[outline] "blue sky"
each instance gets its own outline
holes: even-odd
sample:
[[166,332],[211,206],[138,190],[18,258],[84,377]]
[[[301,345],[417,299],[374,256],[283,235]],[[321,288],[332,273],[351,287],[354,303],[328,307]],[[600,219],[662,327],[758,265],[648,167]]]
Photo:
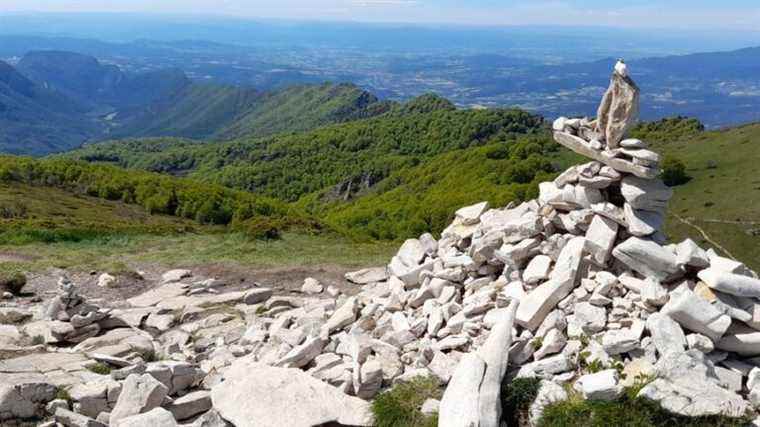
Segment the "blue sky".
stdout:
[[218,14],[244,17],[397,22],[437,23],[442,22],[479,25],[592,25],[634,27],[655,27],[681,29],[701,29],[714,28],[760,30],[760,0],[565,0],[315,0],[51,0],[0,0],[0,12],[54,11],[59,12],[136,12]]

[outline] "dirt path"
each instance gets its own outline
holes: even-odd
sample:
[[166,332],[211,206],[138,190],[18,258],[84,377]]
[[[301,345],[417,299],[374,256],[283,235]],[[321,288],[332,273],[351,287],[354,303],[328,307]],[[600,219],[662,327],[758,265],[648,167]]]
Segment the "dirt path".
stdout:
[[681,217],[677,214],[673,214],[679,221],[695,229],[702,235],[705,240],[726,254],[730,259],[736,260],[736,258],[724,247],[714,240],[707,234],[705,230],[700,227],[689,220]]
[[[344,280],[344,274],[352,270],[345,267],[330,265],[258,269],[235,265],[209,264],[184,267],[179,265],[172,268],[188,268],[194,275],[184,281],[191,282],[212,278],[222,281],[225,285],[217,289],[221,292],[230,292],[248,289],[258,285],[272,288],[276,295],[298,295],[305,278],[312,277],[320,281],[326,288],[330,285],[336,286],[345,294],[352,295],[359,292],[360,287]],[[47,300],[57,293],[59,278],[64,275],[77,284],[79,292],[85,297],[98,301],[107,306],[116,307],[123,306],[126,300],[161,284],[161,277],[168,269],[162,266],[143,265],[135,268],[135,272],[117,275],[117,286],[110,288],[97,286],[98,278],[104,272],[94,271],[69,271],[50,267],[47,271],[29,274],[28,283],[24,290],[26,294]]]

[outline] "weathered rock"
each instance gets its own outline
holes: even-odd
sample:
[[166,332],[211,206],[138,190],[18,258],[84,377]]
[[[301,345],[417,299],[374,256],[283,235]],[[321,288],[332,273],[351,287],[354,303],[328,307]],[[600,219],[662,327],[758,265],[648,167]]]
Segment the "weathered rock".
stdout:
[[707,301],[699,297],[691,291],[687,289],[683,289],[678,292],[671,293],[669,302],[662,308],[661,313],[668,316],[687,329],[704,335],[717,342],[724,334],[731,324],[731,318],[720,311]]
[[617,399],[622,390],[618,383],[618,372],[614,369],[608,369],[596,373],[584,375],[579,378],[574,385],[574,389],[580,392],[588,400],[598,400],[609,401]]
[[711,288],[731,295],[745,297],[760,298],[760,280],[742,275],[738,274],[734,274],[711,268],[699,271],[698,277]]
[[224,374],[225,380],[212,388],[211,394],[214,408],[224,418],[238,427],[271,426],[286,425],[296,427],[304,427],[329,423],[336,423],[344,425],[365,426],[372,426],[372,417],[369,403],[357,398],[346,395],[341,391],[297,369],[288,369],[263,366],[248,358],[242,358],[233,363]]
[[619,158],[607,151],[602,151],[583,139],[565,132],[560,132],[554,131],[554,137],[555,141],[577,153],[603,163],[620,172],[627,173],[646,179],[653,179],[658,175],[659,171],[656,167],[647,166],[635,164],[631,161]]
[[652,240],[647,240],[636,237],[632,237],[620,244],[613,251],[613,255],[619,260],[632,269],[646,277],[650,277],[660,281],[664,281],[676,273],[680,271],[675,255]]
[[621,192],[626,201],[631,208],[636,209],[656,212],[666,208],[668,201],[673,197],[673,189],[667,186],[659,179],[644,179],[634,176],[627,176],[622,180],[621,187]]
[[357,284],[366,284],[385,281],[388,280],[389,276],[388,271],[386,267],[378,267],[374,268],[369,268],[347,273],[344,275],[347,281]]
[[551,269],[551,265],[552,261],[551,258],[545,255],[538,255],[531,260],[523,273],[523,281],[528,284],[534,284],[547,279],[549,276]]
[[733,324],[716,344],[715,347],[722,350],[734,352],[744,356],[756,356],[760,355],[760,331],[738,324]]
[[687,239],[677,245],[676,250],[677,260],[680,266],[681,265],[699,268],[706,268],[710,266],[710,260],[706,252],[700,248],[692,239]]
[[355,297],[351,297],[346,300],[341,307],[337,309],[324,325],[323,328],[328,334],[345,327],[354,322],[358,313],[360,308],[358,300]]
[[261,303],[266,301],[272,297],[273,293],[272,289],[266,288],[254,288],[246,291],[243,297],[243,301],[245,304],[252,305]]
[[537,425],[543,414],[545,408],[550,405],[564,401],[568,399],[568,394],[564,387],[552,381],[542,380],[540,384],[540,387],[537,395],[529,409],[529,419],[532,425]]
[[595,215],[586,233],[587,247],[589,251],[593,256],[596,263],[602,266],[606,265],[615,243],[619,227],[618,223],[603,216],[599,215]]
[[630,77],[621,75],[617,72],[612,74],[610,85],[603,98],[597,112],[597,125],[596,130],[600,133],[610,149],[619,147],[626,134],[638,121],[639,109],[639,89]]
[[49,383],[45,377],[39,374],[18,374],[20,375],[2,376],[2,383],[0,383],[0,421],[32,418],[43,414],[47,403],[54,399],[57,390],[55,386]]
[[55,412],[55,420],[59,423],[67,427],[106,427],[106,425],[93,419],[88,417],[63,408],[58,408]]
[[651,314],[647,319],[646,325],[651,334],[654,345],[661,357],[673,352],[683,352],[687,344],[686,338],[680,326],[670,317],[658,312]]
[[103,273],[98,277],[97,286],[107,288],[115,287],[116,285],[116,277],[113,276],[107,273]]
[[12,307],[0,307],[0,324],[16,324],[21,323],[32,318],[32,313],[26,310],[20,308]]
[[480,426],[480,414],[479,401],[473,396],[478,396],[481,383],[486,370],[486,364],[481,357],[473,353],[464,355],[450,381],[441,401],[439,416],[439,427],[457,427]]
[[117,422],[122,419],[145,413],[159,407],[163,402],[169,391],[167,387],[152,376],[148,374],[144,374],[140,376],[134,374],[127,377],[123,384],[123,388],[113,409],[110,419],[112,424]]
[[175,419],[180,421],[188,419],[194,416],[205,412],[211,409],[212,404],[210,392],[205,390],[199,390],[173,400],[173,401],[164,407],[172,414]]
[[530,330],[536,330],[549,312],[572,291],[578,280],[578,274],[583,256],[586,251],[586,240],[580,236],[569,241],[565,246],[559,256],[549,281],[541,285],[528,294],[521,302],[518,308],[515,321],[520,325]]
[[317,280],[310,277],[305,279],[301,289],[301,292],[311,295],[322,293],[325,287]]
[[682,415],[693,417],[720,415],[735,417],[743,416],[749,408],[749,404],[738,395],[718,385],[718,380],[711,362],[705,358],[704,354],[694,350],[680,353],[670,353],[659,360],[656,366],[657,378],[641,389],[639,396],[658,402],[666,410]]
[[171,270],[167,272],[162,275],[162,282],[165,283],[178,282],[181,280],[192,276],[192,272],[190,270],[180,269],[174,269],[176,270]]
[[177,427],[177,423],[171,413],[162,408],[155,408],[147,412],[120,419],[116,421],[111,421],[111,427]]

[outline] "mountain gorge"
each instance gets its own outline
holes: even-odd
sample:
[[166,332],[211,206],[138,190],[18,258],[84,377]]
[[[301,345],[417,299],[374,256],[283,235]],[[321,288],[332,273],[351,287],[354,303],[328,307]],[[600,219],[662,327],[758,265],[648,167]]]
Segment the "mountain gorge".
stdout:
[[242,136],[264,136],[282,132],[306,131],[322,125],[374,116],[389,111],[393,103],[380,101],[373,95],[350,84],[326,84],[291,87],[271,92],[260,92],[253,88],[193,82],[180,70],[172,68],[141,73],[126,73],[116,66],[101,63],[93,57],[69,52],[53,51],[28,52],[14,67],[4,63],[0,71],[1,92],[4,100],[0,113],[5,126],[0,138],[3,153],[38,155],[69,150],[87,142],[116,138],[170,136],[198,139],[230,139]]

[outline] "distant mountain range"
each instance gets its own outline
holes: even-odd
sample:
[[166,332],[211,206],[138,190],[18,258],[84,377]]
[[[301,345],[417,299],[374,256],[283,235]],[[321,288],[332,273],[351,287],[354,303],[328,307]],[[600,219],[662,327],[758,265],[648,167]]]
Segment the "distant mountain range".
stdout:
[[[226,140],[248,136],[255,137],[310,130],[324,125],[377,116],[431,91],[460,106],[490,107],[516,106],[549,118],[561,115],[593,115],[607,83],[614,58],[578,63],[548,64],[496,54],[472,54],[454,57],[439,53],[406,57],[392,52],[331,52],[308,54],[293,48],[273,47],[271,52],[243,47],[194,41],[165,43],[142,41],[122,45],[75,39],[52,39],[1,36],[0,53],[20,52],[23,45],[43,49],[9,57],[14,66],[3,64],[0,97],[0,152],[38,155],[69,150],[85,143],[125,138],[170,136],[202,140]],[[696,117],[709,128],[760,121],[760,48],[630,60],[630,69],[642,89],[642,117],[647,120],[676,116]],[[78,46],[95,56],[45,48],[52,45],[74,48]],[[327,81],[349,81],[354,83],[334,84]]]
[[69,150],[87,142],[118,138],[157,136],[172,136],[199,139],[230,139],[241,136],[264,136],[282,132],[309,130],[322,125],[369,117],[389,111],[393,103],[383,101],[351,84],[302,85],[271,92],[261,92],[251,88],[193,82],[179,69],[170,69],[140,73],[126,73],[116,66],[101,63],[93,57],[70,52],[54,51],[29,52],[14,67],[0,61],[0,152],[37,155]]

